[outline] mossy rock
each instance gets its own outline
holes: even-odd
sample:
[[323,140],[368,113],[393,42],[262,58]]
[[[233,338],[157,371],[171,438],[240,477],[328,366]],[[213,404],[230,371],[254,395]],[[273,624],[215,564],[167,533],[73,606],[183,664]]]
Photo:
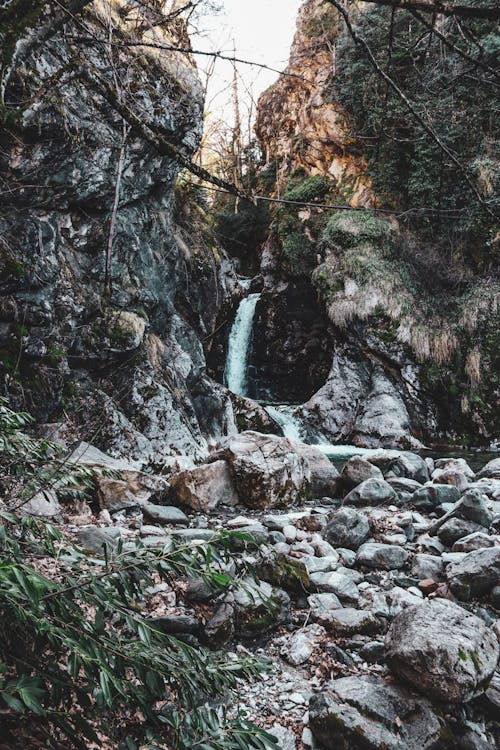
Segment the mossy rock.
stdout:
[[335,214],[330,218],[323,233],[322,239],[328,244],[345,248],[358,246],[363,243],[367,243],[381,247],[391,246],[395,238],[395,228],[387,221],[377,218],[367,211],[348,211]]

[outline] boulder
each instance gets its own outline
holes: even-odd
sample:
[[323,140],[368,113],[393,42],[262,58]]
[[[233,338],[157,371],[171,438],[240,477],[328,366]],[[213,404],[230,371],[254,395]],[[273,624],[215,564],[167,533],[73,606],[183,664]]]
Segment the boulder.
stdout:
[[495,538],[481,531],[477,531],[459,539],[453,544],[452,551],[455,552],[463,552],[467,553],[479,549],[491,547],[495,546]]
[[380,450],[378,451],[371,451],[365,454],[365,458],[371,463],[380,468],[384,476],[405,477],[416,481],[422,484],[430,480],[429,470],[426,462],[420,455],[407,451]]
[[308,661],[314,650],[319,643],[320,639],[325,636],[326,631],[320,624],[312,624],[298,630],[288,637],[281,649],[281,655],[289,662],[295,666],[302,664]]
[[254,432],[245,432],[230,438],[222,453],[229,463],[231,475],[240,501],[249,507],[261,509],[286,507],[294,503],[302,503],[311,496],[311,477],[308,461],[298,454],[290,440],[270,435],[264,435]]
[[394,570],[402,568],[408,560],[409,554],[404,548],[396,545],[392,545],[373,542],[367,542],[359,548],[356,559],[357,564],[374,569]]
[[291,592],[300,594],[310,589],[310,583],[308,570],[304,561],[281,553],[277,554],[272,554],[262,558],[255,566],[257,575],[260,579]]
[[231,640],[234,634],[234,609],[232,605],[227,603],[221,603],[212,616],[205,625],[204,632],[205,637],[208,644],[211,648],[219,649]]
[[441,525],[437,533],[439,539],[445,546],[450,547],[459,539],[463,537],[477,532],[482,530],[482,526],[471,521],[455,517],[454,518],[450,518]]
[[435,470],[454,471],[462,473],[468,480],[473,480],[475,476],[474,472],[464,458],[441,458],[434,461]]
[[409,607],[393,620],[385,639],[387,662],[394,674],[424,694],[448,703],[461,703],[469,700],[485,691],[496,667],[499,655],[499,643],[494,633],[482,620],[451,601],[440,599],[423,601],[419,606]]
[[142,511],[145,517],[149,518],[151,520],[161,524],[187,526],[190,521],[184,512],[175,506],[170,506],[156,505],[151,503],[147,503],[142,506]]
[[485,465],[476,475],[476,479],[488,478],[489,479],[500,479],[500,457],[499,457],[492,460]]
[[448,565],[446,572],[448,582],[451,590],[456,597],[465,601],[488,594],[500,579],[500,546],[471,551],[457,562]]
[[442,559],[435,555],[422,553],[417,555],[413,558],[411,572],[412,576],[420,580],[431,579],[434,581],[439,582],[444,580],[444,565]]
[[383,622],[375,616],[372,612],[349,607],[338,609],[332,609],[328,611],[324,611],[316,615],[315,621],[331,632],[335,635],[341,637],[345,637],[357,634],[373,634],[382,630],[383,626]]
[[366,516],[361,514],[352,508],[344,507],[333,513],[329,518],[328,523],[324,531],[324,535],[328,542],[335,547],[344,547],[349,549],[356,550],[370,536],[370,527],[369,522]]
[[308,445],[293,441],[294,448],[299,455],[306,460],[310,470],[311,488],[312,495],[316,498],[327,497],[335,497],[338,495],[339,477],[339,472],[323,452],[313,445]]
[[52,490],[45,490],[37,493],[27,501],[20,506],[19,511],[24,515],[46,518],[53,518],[59,516],[62,510],[56,493]]
[[352,579],[342,573],[336,572],[325,572],[311,573],[310,578],[311,583],[319,593],[333,593],[343,602],[350,604],[357,604],[359,600],[359,591],[357,586]]
[[429,701],[404,687],[388,683],[379,677],[364,675],[358,675],[332,680],[329,684],[329,692],[315,695],[311,698],[309,715],[310,727],[314,735],[325,748],[337,748],[341,750],[433,750],[437,745],[443,732],[445,722]]
[[391,485],[382,479],[371,478],[364,481],[348,493],[344,499],[345,505],[354,505],[363,506],[387,504],[393,502],[396,498],[396,492]]
[[189,507],[199,512],[207,512],[220,505],[234,505],[238,503],[238,497],[227,462],[222,459],[214,462],[183,471],[170,478],[171,491],[176,502]]
[[121,531],[117,528],[102,528],[92,525],[80,527],[76,532],[76,542],[84,551],[104,557],[106,552],[108,554],[113,552],[117,549],[118,542],[121,537]]
[[105,509],[112,513],[127,509],[138,508],[141,504],[141,497],[134,495],[131,491],[126,481],[105,477],[99,477],[96,482],[97,486],[97,497],[100,509]]
[[234,604],[235,620],[235,628],[237,633],[246,637],[252,637],[268,631],[287,620],[289,616],[290,599],[285,592],[272,586],[265,582],[257,582],[251,578],[247,578],[242,581],[242,585],[234,594],[234,601],[224,602],[230,604]]
[[380,469],[372,464],[361,456],[352,456],[346,463],[343,468],[339,478],[342,483],[346,488],[350,489],[371,478],[379,479],[383,479],[383,475]]
[[457,487],[447,484],[433,484],[424,486],[414,492],[411,499],[411,503],[415,508],[423,510],[431,510],[444,503],[456,503],[460,497],[460,493]]

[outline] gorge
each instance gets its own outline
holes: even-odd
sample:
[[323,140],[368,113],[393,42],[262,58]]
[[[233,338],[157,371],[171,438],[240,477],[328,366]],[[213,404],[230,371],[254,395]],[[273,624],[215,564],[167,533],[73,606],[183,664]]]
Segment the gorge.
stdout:
[[467,12],[379,3],[302,2],[287,67],[255,103],[255,136],[243,142],[236,63],[233,85],[235,120],[210,155],[203,59],[225,53],[193,51],[189,33],[214,22],[212,3],[143,0],[6,0],[0,3],[0,698],[0,749],[229,750],[485,750],[498,746],[500,603],[500,304],[498,209],[498,125],[494,111],[498,81],[498,32],[488,0],[473,2]]

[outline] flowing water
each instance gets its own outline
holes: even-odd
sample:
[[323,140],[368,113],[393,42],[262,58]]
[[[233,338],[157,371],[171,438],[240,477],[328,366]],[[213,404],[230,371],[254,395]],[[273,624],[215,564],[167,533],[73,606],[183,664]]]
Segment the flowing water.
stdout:
[[[261,296],[260,292],[246,295],[240,303],[230,332],[224,379],[226,386],[235,393],[242,396],[248,396],[248,371],[254,320],[257,303]],[[292,440],[314,445],[320,450],[339,468],[353,455],[363,455],[369,450],[351,445],[341,445],[329,443],[323,435],[301,419],[297,414],[298,404],[263,404],[264,408],[280,427],[285,437]],[[442,456],[448,457],[453,454],[464,457],[476,471],[497,454],[477,453],[467,453],[459,450],[443,452]],[[251,279],[242,279],[239,284],[248,291],[251,283]],[[433,457],[440,457],[440,453],[425,450],[424,454]]]
[[[226,386],[235,393],[242,396],[248,396],[248,368],[253,325],[256,307],[261,295],[258,293],[250,294],[241,301],[230,333],[224,378]],[[246,284],[241,285],[248,288]]]

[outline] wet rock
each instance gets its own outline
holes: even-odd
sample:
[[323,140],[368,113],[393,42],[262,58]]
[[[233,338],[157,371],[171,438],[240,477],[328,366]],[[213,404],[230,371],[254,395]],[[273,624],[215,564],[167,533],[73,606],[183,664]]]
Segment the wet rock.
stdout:
[[329,692],[313,696],[310,703],[310,728],[326,749],[332,747],[332,738],[335,738],[335,746],[342,750],[431,750],[436,747],[443,729],[444,722],[429,701],[403,687],[388,683],[380,678],[363,675],[333,680],[329,685]]
[[457,552],[465,552],[467,553],[475,550],[494,546],[495,542],[494,538],[483,532],[475,532],[457,540],[452,547],[452,551]]
[[484,692],[495,670],[499,654],[499,646],[496,637],[483,621],[452,602],[440,599],[424,601],[420,606],[410,607],[395,618],[390,627],[385,640],[387,662],[395,675],[418,690],[439,700],[451,703],[465,702]]
[[426,485],[415,491],[411,498],[411,503],[415,508],[425,510],[431,510],[444,503],[456,503],[460,497],[460,493],[457,487],[445,484],[436,484],[432,485]]
[[408,560],[409,554],[403,547],[372,542],[367,542],[360,547],[358,551],[356,560],[359,565],[375,569],[393,570],[402,568]]
[[221,460],[181,472],[169,479],[171,490],[176,502],[200,512],[207,512],[220,505],[235,505],[238,501],[238,496],[226,461]]
[[387,482],[382,479],[373,478],[364,481],[348,493],[344,499],[345,505],[354,505],[363,506],[388,504],[394,501],[396,497],[396,491]]
[[472,521],[456,517],[450,518],[441,525],[437,532],[438,538],[445,546],[450,547],[459,539],[482,530],[482,526]]
[[311,584],[315,587],[318,593],[334,593],[343,602],[350,604],[357,604],[359,599],[359,591],[357,586],[352,579],[339,572],[318,572],[310,575]]
[[328,542],[336,547],[344,547],[349,549],[356,550],[370,536],[370,526],[367,517],[361,514],[352,508],[344,507],[335,512],[329,517],[327,526],[324,531],[324,535]]
[[491,547],[470,552],[457,562],[449,565],[446,571],[447,579],[451,590],[456,597],[465,601],[488,594],[491,589],[500,581],[500,547]]
[[379,479],[383,479],[383,475],[379,468],[375,466],[361,456],[352,456],[346,463],[343,468],[339,478],[343,485],[350,489],[371,478]]
[[227,446],[222,452],[229,462],[231,473],[240,501],[249,507],[261,509],[285,507],[293,503],[302,502],[311,495],[310,471],[306,460],[296,452],[291,441],[287,439],[253,432],[246,432],[229,439]]

